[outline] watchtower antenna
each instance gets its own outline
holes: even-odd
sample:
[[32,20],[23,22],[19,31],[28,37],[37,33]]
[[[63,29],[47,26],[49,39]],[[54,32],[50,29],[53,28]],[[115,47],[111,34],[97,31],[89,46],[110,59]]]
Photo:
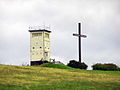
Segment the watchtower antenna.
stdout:
[[43,25],[41,26],[31,26],[30,25],[29,30],[50,30],[50,27],[48,26]]

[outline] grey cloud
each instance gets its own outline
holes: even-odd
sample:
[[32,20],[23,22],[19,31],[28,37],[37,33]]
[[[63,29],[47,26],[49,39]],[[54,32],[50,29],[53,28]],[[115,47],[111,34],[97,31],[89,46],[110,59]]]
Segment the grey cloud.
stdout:
[[[82,49],[83,61],[84,61],[90,65],[97,62],[115,62],[113,63],[119,62],[119,60],[120,46],[119,48],[120,42],[119,36],[120,30],[120,23],[119,16],[120,18],[119,9],[119,0],[70,0],[72,1],[64,0],[65,1],[59,0],[51,0],[53,1],[45,0],[35,0],[37,1],[31,0],[16,0],[18,1],[13,0],[10,2],[8,0],[0,1],[1,2],[0,7],[0,17],[1,21],[0,22],[0,26],[1,30],[0,31],[0,62],[7,63],[21,64],[23,61],[28,62],[29,58],[29,36],[28,27],[31,26],[38,25],[42,25],[44,21],[47,25],[51,24],[51,32],[52,30],[51,39],[51,56],[60,57],[62,62],[66,63],[71,59],[76,59],[78,58],[77,51],[77,37],[73,37],[72,35],[73,33],[77,33],[77,24],[78,22],[82,22],[82,33],[87,35],[88,37],[87,38],[82,40]],[[7,59],[6,57],[7,54]]]

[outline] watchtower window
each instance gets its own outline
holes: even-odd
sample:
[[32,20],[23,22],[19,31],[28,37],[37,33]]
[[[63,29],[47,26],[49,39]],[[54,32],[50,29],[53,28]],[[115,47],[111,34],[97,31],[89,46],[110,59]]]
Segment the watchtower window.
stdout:
[[42,36],[42,33],[34,33],[33,32],[32,37],[41,36]]
[[45,52],[45,57],[49,56],[48,55],[48,52]]
[[45,33],[45,37],[48,38],[49,38],[49,34],[47,33]]

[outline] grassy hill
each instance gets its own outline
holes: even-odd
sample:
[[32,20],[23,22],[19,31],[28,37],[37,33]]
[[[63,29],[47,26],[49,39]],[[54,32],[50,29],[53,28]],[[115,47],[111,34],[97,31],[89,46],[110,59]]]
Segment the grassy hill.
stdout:
[[100,71],[84,70],[80,70],[67,68],[63,69],[56,69],[60,67],[58,67],[50,68],[42,66],[43,67],[37,66],[14,66],[4,65],[0,65],[0,90],[37,90],[120,90],[120,71]]

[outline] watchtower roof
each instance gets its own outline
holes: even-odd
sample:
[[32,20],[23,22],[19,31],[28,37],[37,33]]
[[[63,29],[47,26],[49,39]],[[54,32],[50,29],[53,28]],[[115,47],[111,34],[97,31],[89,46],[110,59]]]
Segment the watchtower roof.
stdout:
[[29,27],[29,32],[45,32],[43,31],[48,32],[50,33],[51,31],[50,32],[50,27],[46,26],[31,26],[33,27]]
[[51,33],[51,31],[43,29],[39,30],[29,30],[29,32],[45,32],[43,31]]

